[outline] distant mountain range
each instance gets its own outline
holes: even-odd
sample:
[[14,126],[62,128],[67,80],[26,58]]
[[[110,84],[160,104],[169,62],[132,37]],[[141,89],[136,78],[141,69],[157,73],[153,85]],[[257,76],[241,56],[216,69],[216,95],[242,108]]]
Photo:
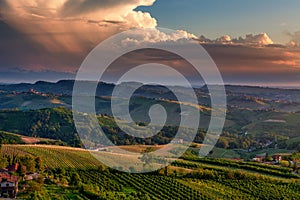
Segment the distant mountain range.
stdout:
[[[232,96],[237,95],[252,96],[258,98],[265,98],[275,100],[289,101],[296,102],[300,102],[300,89],[293,89],[275,88],[267,87],[249,86],[229,85],[224,86],[228,95]],[[13,92],[27,92],[32,89],[38,92],[45,93],[51,93],[57,95],[71,95],[73,90],[74,80],[61,80],[55,83],[51,82],[39,81],[33,84],[29,83],[12,84],[8,84],[0,83],[0,91]],[[130,82],[132,83],[121,83],[125,87],[129,87],[137,84],[143,86],[136,95],[147,95],[151,98],[151,95],[159,95],[165,95],[169,92],[166,87],[155,85],[144,85],[144,87],[142,83]],[[97,92],[97,96],[109,96],[116,84],[100,82],[98,88]],[[195,92],[199,94],[204,93],[208,93],[206,86],[198,88],[194,88]],[[170,88],[174,88],[181,89],[184,91],[185,87],[175,86],[170,86]],[[87,80],[86,83],[90,83]]]

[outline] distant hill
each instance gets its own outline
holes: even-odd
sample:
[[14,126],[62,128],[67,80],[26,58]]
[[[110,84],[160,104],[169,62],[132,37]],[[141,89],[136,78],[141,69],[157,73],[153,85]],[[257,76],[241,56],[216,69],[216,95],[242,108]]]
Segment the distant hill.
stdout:
[[[294,89],[288,89],[270,88],[247,86],[235,86],[229,85],[226,86],[228,110],[224,131],[223,141],[219,140],[219,147],[223,148],[246,148],[253,145],[258,147],[270,144],[274,145],[278,139],[284,147],[296,146],[280,141],[283,141],[299,137],[300,105],[300,90]],[[0,130],[32,137],[50,138],[55,140],[59,140],[71,146],[81,146],[81,142],[77,135],[73,120],[71,109],[72,105],[72,93],[74,80],[63,80],[56,83],[52,83],[40,81],[33,84],[20,84],[0,85]],[[139,83],[123,83],[118,86],[126,88],[138,85],[140,88],[136,90],[130,101],[129,109],[133,120],[139,123],[148,123],[149,119],[148,112],[150,107],[155,104],[159,104],[165,107],[168,113],[167,127],[175,127],[179,124],[180,116],[180,106],[175,95],[167,87],[155,85],[143,85]],[[209,92],[206,85],[202,87],[194,89],[199,101],[199,105],[190,104],[189,102],[182,102],[182,104],[199,110],[201,114],[200,129],[202,134],[198,135],[196,141],[201,142],[203,138],[203,134],[209,125],[210,119],[211,102]],[[111,107],[111,93],[116,85],[100,82],[98,87],[95,99],[95,107],[98,115],[112,116]],[[110,125],[103,124],[107,130],[110,137],[115,138],[115,143],[123,144],[129,141],[134,143],[138,143],[137,139],[127,137],[115,126],[111,127],[113,119],[109,118],[99,118],[100,122],[104,120]],[[165,135],[168,131],[162,132],[159,139],[144,141],[147,144],[163,144],[168,142],[173,137]],[[169,87],[188,97],[190,94],[185,87],[175,86]],[[117,133],[117,137],[112,137],[113,133]],[[92,84],[90,81],[84,84]]]
[[[101,142],[96,134],[92,136],[89,134],[94,134],[93,132],[89,133],[79,138],[72,117],[72,110],[60,107],[58,108],[51,108],[38,110],[22,111],[4,111],[0,112],[0,130],[35,138],[49,138],[55,140],[60,140],[64,143],[70,146],[78,147],[82,146],[81,140],[83,140],[91,147]],[[165,126],[158,134],[152,138],[142,139],[127,135],[118,127],[113,118],[107,116],[99,117],[99,122],[106,135],[116,144],[124,145],[128,143],[137,144],[147,144],[151,145],[156,144],[165,144],[170,142],[177,130],[177,126]],[[198,142],[203,139],[203,132],[199,135]],[[141,127],[141,132],[143,131],[143,127]]]
[[20,135],[9,133],[4,131],[0,131],[0,140],[1,144],[25,144],[25,143],[22,139]]
[[33,110],[24,112],[25,111],[4,111],[0,112],[0,129],[7,132],[16,133],[25,136],[43,138],[48,138],[56,140],[60,140],[64,142],[69,145],[76,146],[81,146],[79,138],[75,136],[76,131],[75,130],[73,123],[71,111],[61,108],[57,108],[53,109],[49,109],[37,110],[38,111]]
[[47,138],[30,137],[13,133],[2,131],[0,131],[0,142],[3,144],[41,144],[62,145],[67,145],[62,143],[64,142],[54,140]]
[[[268,87],[249,86],[227,85],[225,87],[226,91],[229,96],[249,96],[262,99],[276,100],[281,101],[300,102],[300,89],[266,88]],[[56,95],[71,95],[73,90],[74,80],[62,80],[55,83],[51,82],[39,81],[33,84],[26,83],[16,84],[0,84],[0,91],[5,92],[27,92],[32,89],[38,92],[43,93],[50,93]],[[142,86],[135,94],[137,96],[141,96],[149,98],[163,98],[173,100],[174,96],[167,88],[163,86],[153,85],[143,85],[140,83],[131,83],[129,82],[120,84],[119,86],[124,87],[130,87],[138,85]],[[115,84],[100,82],[96,93],[97,96],[110,96],[115,86]],[[207,87],[208,86],[204,86],[200,88],[193,88],[198,96],[204,95],[205,96],[209,94]],[[168,86],[171,88],[176,88],[177,91],[185,92],[186,91],[185,87],[177,86]],[[91,82],[85,81],[85,84],[94,84]]]

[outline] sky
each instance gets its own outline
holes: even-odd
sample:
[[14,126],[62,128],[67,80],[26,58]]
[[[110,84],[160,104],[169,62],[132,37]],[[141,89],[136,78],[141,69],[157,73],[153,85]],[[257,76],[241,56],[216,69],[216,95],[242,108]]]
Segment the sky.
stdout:
[[[204,47],[217,65],[226,84],[298,87],[300,83],[300,16],[300,1],[296,0],[284,1],[280,0],[248,1],[233,0],[227,1],[219,0],[124,0],[7,0],[0,0],[0,83],[33,82],[40,80],[55,81],[62,79],[73,79],[80,66],[91,50],[106,39],[118,33],[134,28],[150,28],[156,30],[149,33],[149,38],[139,38],[148,43],[161,43],[165,45],[187,39],[195,40]],[[177,34],[171,35],[165,35],[158,30],[159,27],[177,30]],[[155,69],[151,75],[161,79],[159,70]],[[193,77],[193,72],[186,69],[188,75]],[[123,61],[131,62],[135,57]],[[174,80],[169,84],[177,84]],[[165,56],[159,60],[166,60]],[[119,63],[120,66],[128,63]],[[183,63],[182,68],[186,67]]]
[[152,7],[140,7],[136,10],[141,10],[146,12],[150,12],[158,21],[158,26],[171,28],[174,29],[183,29],[188,31],[197,35],[204,35],[210,38],[216,38],[226,34],[235,37],[243,36],[250,33],[257,34],[265,32],[277,43],[287,43],[290,41],[290,37],[285,33],[290,32],[295,32],[300,30],[300,25],[299,21],[300,15],[299,11],[300,3],[298,0],[291,0],[287,1],[279,0],[265,0],[261,1],[257,0],[231,0],[227,1],[221,0],[190,0],[186,1],[174,0],[169,1],[165,0],[156,1]]

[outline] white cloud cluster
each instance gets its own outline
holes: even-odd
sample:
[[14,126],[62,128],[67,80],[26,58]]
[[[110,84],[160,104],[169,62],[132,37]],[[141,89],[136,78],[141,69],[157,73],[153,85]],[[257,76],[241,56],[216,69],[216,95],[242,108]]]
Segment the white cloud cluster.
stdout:
[[145,29],[147,30],[142,29],[138,29],[132,35],[128,35],[126,39],[122,41],[122,45],[124,46],[129,45],[138,45],[142,43],[171,43],[181,41],[179,40],[198,39],[195,35],[182,30],[172,31],[174,32],[169,32],[166,30],[160,31],[162,30],[156,29]]
[[274,44],[274,43],[271,39],[267,34],[268,33],[263,33],[256,35],[250,34],[246,35],[246,37],[245,38],[239,37],[238,39],[234,39],[233,42],[236,43],[245,44],[262,45],[267,45]]
[[152,16],[148,13],[144,13],[140,11],[135,11],[127,14],[124,18],[124,19],[128,24],[129,26],[141,28],[155,28],[157,25],[157,23],[155,19],[151,17]]
[[228,35],[224,35],[226,36],[223,36],[219,38],[218,37],[215,41],[217,42],[215,43],[226,44],[232,44],[232,41],[230,36]]
[[269,36],[265,33],[255,35],[251,34],[246,35],[246,37],[244,38],[242,37],[231,39],[232,38],[228,35],[223,36],[214,40],[209,39],[204,36],[200,36],[199,39],[200,43],[205,44],[233,44],[248,45],[261,46],[273,44],[273,42]]

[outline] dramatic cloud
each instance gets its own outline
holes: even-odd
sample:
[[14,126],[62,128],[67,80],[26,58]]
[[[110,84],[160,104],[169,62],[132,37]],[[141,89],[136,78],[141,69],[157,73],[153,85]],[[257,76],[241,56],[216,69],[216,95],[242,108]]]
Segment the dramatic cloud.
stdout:
[[57,52],[61,51],[80,54],[85,53],[92,48],[92,46],[98,43],[102,40],[111,35],[122,30],[134,27],[154,28],[157,24],[155,19],[148,13],[144,13],[134,10],[137,6],[146,5],[152,5],[154,0],[67,0],[16,0],[12,1],[8,0],[1,0],[1,8],[0,12],[5,23],[22,33],[32,40],[37,42],[49,51]]
[[241,37],[233,39],[228,35],[223,36],[214,40],[211,40],[207,38],[204,36],[200,36],[199,41],[203,44],[231,44],[248,45],[261,46],[274,44],[274,43],[269,36],[265,33],[262,33],[260,34],[255,35],[251,34],[247,34],[245,38]]
[[140,5],[148,6],[153,4],[155,0],[56,0],[0,0],[0,26],[1,30],[0,35],[0,61],[0,71],[6,70],[10,72],[13,68],[19,68],[36,71],[47,70],[75,73],[85,57],[95,46],[108,37],[123,30],[138,27],[151,28],[155,28],[157,24],[156,20],[149,14],[133,10]]
[[190,38],[195,36],[184,31],[178,31],[176,34],[168,36],[155,29],[157,25],[156,20],[148,13],[134,10],[139,6],[151,6],[156,0],[47,0],[0,0],[0,13],[1,41],[0,51],[1,67],[10,68],[18,67],[28,70],[46,70],[50,68],[55,71],[62,70],[69,72],[75,73],[87,54],[98,44],[109,36],[131,28],[153,28],[153,32],[149,36],[149,38],[139,38],[148,42],[155,42],[161,39],[175,41],[181,38]]
[[[0,64],[1,82],[11,79],[15,81],[54,80],[73,77],[87,54],[100,42],[112,35],[131,28],[153,28],[146,37],[137,31],[134,36],[130,36],[121,44],[126,45],[137,45],[143,42],[169,44],[192,38],[202,44],[215,61],[227,83],[266,83],[282,85],[289,83],[299,85],[300,75],[300,32],[286,33],[292,39],[288,45],[273,44],[272,40],[266,33],[256,34],[249,34],[244,37],[232,38],[228,34],[216,39],[210,39],[204,36],[197,37],[183,30],[179,30],[171,34],[163,33],[156,28],[158,22],[149,13],[134,10],[139,6],[151,6],[156,0],[22,0],[0,0]],[[145,55],[135,55],[122,61],[119,65],[125,65],[135,59],[150,59],[153,63],[156,59],[166,64],[171,63],[179,68],[186,67],[182,60],[165,55],[154,55],[150,52],[153,58],[149,58]],[[193,71],[184,70],[186,74],[193,78]]]
[[[96,20],[100,21],[103,20],[113,20],[122,21],[129,25],[133,22],[137,21],[144,27],[156,27],[156,20],[148,14],[134,11],[137,6],[150,6],[156,1],[154,0],[83,0],[16,0],[12,1],[8,0],[2,0],[2,6],[5,8],[2,13],[6,19],[6,16],[8,20],[15,20],[16,16],[26,18],[26,20],[37,21],[44,19],[51,20],[60,20],[73,19],[77,20],[81,19]],[[145,24],[142,22],[145,21]]]

